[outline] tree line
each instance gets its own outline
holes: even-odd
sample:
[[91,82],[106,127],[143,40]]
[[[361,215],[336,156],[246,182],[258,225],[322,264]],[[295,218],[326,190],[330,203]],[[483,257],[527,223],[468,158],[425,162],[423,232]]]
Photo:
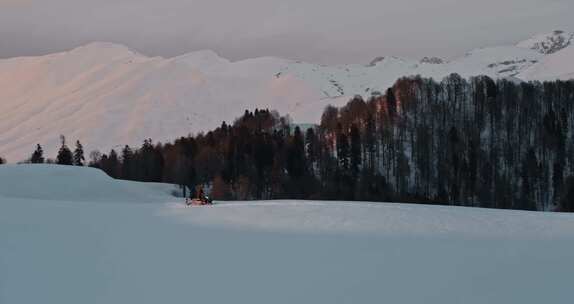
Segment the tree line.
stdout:
[[44,157],[44,153],[43,149],[40,144],[37,144],[36,148],[33,152],[28,160],[23,162],[26,163],[40,164],[43,163],[65,165],[84,166],[85,164],[84,150],[82,145],[79,140],[76,142],[75,149],[72,151],[67,145],[65,136],[61,135],[60,139],[61,141],[61,146],[58,152],[56,159],[48,159]]
[[[126,146],[120,151],[111,150],[107,155],[92,151],[88,165],[99,168],[115,178],[149,182],[164,182],[178,184],[184,189],[202,185],[210,189],[212,198],[220,200],[291,199],[353,200],[407,202],[512,209],[574,211],[574,81],[535,82],[519,83],[504,79],[496,80],[483,76],[464,79],[455,73],[438,82],[429,78],[409,77],[400,79],[383,94],[375,91],[367,101],[358,95],[341,108],[326,106],[319,125],[303,128],[292,124],[289,118],[267,109],[246,112],[231,125],[224,123],[215,130],[181,138],[171,143],[155,144],[148,138],[139,149]],[[70,164],[84,164],[83,154],[64,151],[64,139],[56,162]]]

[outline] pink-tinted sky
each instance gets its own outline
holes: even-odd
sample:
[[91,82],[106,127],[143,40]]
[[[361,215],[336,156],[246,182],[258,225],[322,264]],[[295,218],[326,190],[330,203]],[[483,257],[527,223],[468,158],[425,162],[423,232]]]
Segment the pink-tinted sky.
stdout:
[[377,56],[394,55],[417,58],[427,56],[453,57],[475,47],[516,42],[537,33],[559,29],[574,30],[574,0],[297,0],[0,0],[0,57],[43,54],[71,48],[92,41],[110,41],[124,44],[140,52],[150,55],[172,56],[196,50],[209,48],[232,60],[268,55],[325,63],[364,63]]

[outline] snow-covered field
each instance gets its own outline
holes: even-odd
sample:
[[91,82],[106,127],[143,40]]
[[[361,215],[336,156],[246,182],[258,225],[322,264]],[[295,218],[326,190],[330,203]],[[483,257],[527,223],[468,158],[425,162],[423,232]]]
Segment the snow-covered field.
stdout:
[[0,155],[13,163],[26,159],[39,142],[50,157],[54,157],[60,144],[59,139],[60,134],[67,136],[70,142],[80,139],[88,152],[99,148],[103,153],[126,144],[139,146],[147,138],[163,142],[192,133],[214,129],[224,121],[231,122],[248,109],[267,108],[291,115],[295,123],[318,123],[325,105],[343,105],[356,94],[368,97],[376,91],[383,92],[400,77],[418,75],[440,79],[452,73],[457,73],[465,77],[484,75],[532,80],[568,79],[574,77],[573,33],[554,32],[540,35],[514,45],[487,47],[470,51],[462,56],[449,61],[434,58],[419,60],[388,56],[377,58],[369,64],[357,64],[328,66],[273,57],[263,57],[232,62],[208,50],[198,51],[172,58],[149,57],[131,50],[124,46],[110,43],[92,43],[69,51],[41,56],[0,59]]
[[572,303],[571,278],[574,271],[574,216],[566,214],[537,213],[466,208],[367,203],[283,201],[261,202],[223,202],[211,207],[185,208],[180,200],[170,196],[171,186],[113,181],[94,169],[28,165],[24,166],[0,166],[0,303],[351,303]]

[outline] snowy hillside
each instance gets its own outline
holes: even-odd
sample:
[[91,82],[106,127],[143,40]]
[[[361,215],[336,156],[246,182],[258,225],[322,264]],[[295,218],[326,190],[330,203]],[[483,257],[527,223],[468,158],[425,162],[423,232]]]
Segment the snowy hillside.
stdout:
[[574,32],[566,32],[559,30],[557,30],[550,33],[540,34],[535,36],[531,38],[518,43],[517,46],[520,47],[532,49],[544,54],[551,54],[557,52],[566,47],[570,45],[574,42]]
[[[254,202],[228,202],[209,207],[184,208],[182,202],[165,193],[167,186],[115,181],[90,168],[22,165],[0,167],[0,303],[238,303],[470,303],[571,303],[570,277],[574,270],[571,259],[574,254],[574,217],[570,214],[558,214],[397,204],[294,201]],[[49,189],[68,187],[63,193]],[[150,203],[134,204],[136,200]]]
[[178,188],[173,185],[153,183],[143,183],[119,180],[114,180],[98,169],[83,167],[35,164],[36,165],[6,165],[0,166],[0,200],[9,198],[83,202],[119,202],[155,203],[169,199],[173,199],[172,194],[178,192]]
[[[173,58],[147,57],[123,46],[109,43],[93,43],[66,52],[36,57],[24,57],[0,60],[0,155],[12,162],[20,161],[28,157],[37,143],[42,144],[49,156],[54,156],[59,145],[59,135],[64,134],[70,141],[81,140],[88,151],[99,149],[103,151],[126,144],[139,146],[146,137],[158,141],[166,141],[191,133],[213,129],[225,121],[231,122],[246,109],[269,108],[291,116],[297,123],[317,123],[327,104],[342,105],[357,93],[366,97],[377,91],[383,92],[400,77],[418,74],[439,79],[455,72],[466,77],[483,74],[493,77],[513,77],[528,69],[537,67],[544,71],[531,74],[534,78],[541,73],[555,73],[554,65],[542,65],[537,62],[561,53],[548,54],[536,45],[548,45],[538,36],[529,41],[520,43],[516,46],[489,47],[471,51],[459,58],[446,62],[436,58],[413,60],[395,57],[380,57],[366,65],[348,65],[326,66],[271,57],[264,57],[232,62],[209,50],[194,52]],[[554,37],[553,51],[566,44],[565,40]],[[555,60],[571,62],[569,53],[564,53],[565,58],[559,57]],[[567,70],[560,75],[569,75]]]
[[555,79],[565,80],[574,79],[574,45],[571,45],[557,52],[544,57],[539,63],[530,67],[519,74],[518,77],[525,80],[557,80]]

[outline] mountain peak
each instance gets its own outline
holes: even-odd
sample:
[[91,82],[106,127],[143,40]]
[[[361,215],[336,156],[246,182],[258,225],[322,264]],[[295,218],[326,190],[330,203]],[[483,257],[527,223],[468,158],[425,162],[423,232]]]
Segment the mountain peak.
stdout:
[[574,32],[566,32],[562,30],[555,30],[549,33],[540,34],[526,40],[522,41],[517,44],[518,47],[532,49],[537,51],[543,54],[550,54],[555,53],[560,50],[568,46],[574,42]]
[[124,45],[115,43],[107,42],[92,42],[87,44],[77,47],[69,51],[68,53],[83,57],[98,58],[105,58],[109,59],[138,56],[143,56]]
[[218,55],[215,51],[208,49],[201,50],[192,52],[173,58],[174,61],[181,62],[185,63],[191,66],[200,67],[206,67],[211,65],[224,63],[228,63],[230,61]]
[[111,50],[126,51],[133,52],[126,46],[121,44],[109,42],[98,41],[94,41],[78,47],[74,48],[72,51],[98,50]]

